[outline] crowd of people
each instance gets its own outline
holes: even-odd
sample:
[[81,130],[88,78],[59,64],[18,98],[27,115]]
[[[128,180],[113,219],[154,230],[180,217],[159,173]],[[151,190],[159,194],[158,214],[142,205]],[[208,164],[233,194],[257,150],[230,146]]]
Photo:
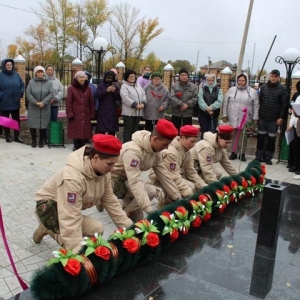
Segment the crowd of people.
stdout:
[[[220,84],[220,79],[213,74],[207,74],[205,84],[197,85],[190,80],[188,70],[182,67],[176,75],[169,91],[163,83],[163,75],[157,71],[153,72],[149,66],[145,66],[141,77],[137,77],[135,70],[125,70],[122,83],[118,81],[118,74],[114,68],[105,73],[101,82],[96,86],[90,82],[91,76],[88,71],[78,71],[68,89],[66,98],[67,136],[73,140],[74,152],[69,155],[67,164],[45,183],[35,195],[37,216],[39,225],[33,236],[34,242],[40,243],[45,235],[49,234],[61,245],[76,252],[80,249],[82,236],[91,236],[95,232],[102,233],[104,229],[103,223],[83,215],[80,210],[95,206],[100,212],[105,208],[117,227],[126,227],[153,211],[151,199],[158,199],[158,208],[178,200],[188,197],[205,186],[220,179],[225,170],[230,175],[238,174],[231,161],[237,159],[246,161],[245,149],[248,142],[243,129],[251,122],[257,123],[258,128],[256,160],[271,165],[275,150],[275,142],[278,129],[286,118],[289,104],[286,87],[280,83],[280,73],[277,69],[272,71],[268,82],[257,88],[252,88],[246,74],[237,74],[236,85],[231,87],[224,96]],[[27,121],[32,140],[31,146],[36,148],[37,130],[39,134],[38,146],[43,148],[47,135],[47,130],[50,121],[57,121],[58,108],[63,97],[63,87],[55,75],[55,68],[48,64],[45,69],[41,65],[34,68],[33,76],[26,88],[26,97],[28,101],[28,116]],[[2,62],[2,71],[0,75],[0,104],[1,116],[10,117],[20,122],[20,102],[25,90],[24,84],[20,76],[14,71],[14,60],[7,59]],[[297,150],[300,143],[300,118],[291,107],[292,116],[287,131],[294,130],[294,140],[290,151],[289,170],[300,176],[300,157]],[[115,135],[119,130],[119,116],[122,116],[124,126],[122,143]],[[12,142],[8,128],[4,128],[6,142]],[[198,106],[198,125],[193,118],[194,108]],[[13,137],[16,142],[23,143],[16,130]],[[142,175],[143,171],[149,171],[148,182],[143,180]],[[95,135],[90,120],[95,120],[97,125]],[[171,114],[170,121],[165,118],[166,109]],[[140,125],[143,118],[145,126],[141,131]],[[300,95],[294,99],[296,103],[300,103]],[[224,170],[216,167],[217,162]]]

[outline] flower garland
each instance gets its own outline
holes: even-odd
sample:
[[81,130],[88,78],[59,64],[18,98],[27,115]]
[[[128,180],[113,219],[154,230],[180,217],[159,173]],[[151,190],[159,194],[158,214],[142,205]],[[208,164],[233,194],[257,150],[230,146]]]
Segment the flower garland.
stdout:
[[80,273],[81,269],[81,262],[83,262],[82,256],[78,255],[74,255],[72,251],[61,248],[57,251],[53,251],[52,254],[53,254],[53,258],[49,261],[47,265],[49,266],[55,263],[60,263],[64,266],[65,271],[74,276],[76,276]]
[[140,220],[129,228],[117,228],[106,242],[99,233],[92,237],[86,237],[83,241],[83,248],[78,255],[63,249],[53,252],[54,257],[50,261],[47,267],[37,271],[34,275],[30,288],[32,293],[37,300],[64,299],[81,295],[95,284],[100,284],[109,280],[115,275],[121,273],[127,269],[154,259],[179,238],[200,227],[203,222],[208,222],[214,214],[223,212],[230,203],[240,201],[246,197],[251,197],[256,193],[261,192],[264,186],[266,170],[264,165],[260,165],[259,161],[251,161],[245,171],[233,176],[221,178],[221,180],[205,187],[190,197],[167,205],[161,209],[148,215],[147,219]]

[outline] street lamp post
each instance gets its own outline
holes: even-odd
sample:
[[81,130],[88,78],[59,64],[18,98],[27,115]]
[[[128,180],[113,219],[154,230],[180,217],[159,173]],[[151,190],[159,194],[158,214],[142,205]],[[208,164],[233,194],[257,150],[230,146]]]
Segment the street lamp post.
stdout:
[[93,48],[87,45],[86,44],[83,48],[84,52],[86,48],[88,49],[95,55],[97,63],[97,80],[96,84],[98,84],[100,83],[101,71],[102,65],[101,65],[105,54],[109,51],[113,54],[117,53],[116,52],[116,49],[112,47],[109,47],[108,49],[108,41],[103,37],[97,37],[93,42]]
[[[275,59],[276,62],[282,64],[283,62],[286,68],[286,79],[285,84],[287,88],[288,98],[288,102],[290,101],[291,91],[291,79],[293,70],[295,66],[299,63],[300,63],[300,55],[298,50],[294,48],[289,48],[284,51],[283,56],[277,56]],[[286,115],[283,121],[283,123],[281,127],[279,145],[279,149],[278,162],[280,162],[281,157],[282,141],[287,125],[287,123],[288,115],[286,111]]]

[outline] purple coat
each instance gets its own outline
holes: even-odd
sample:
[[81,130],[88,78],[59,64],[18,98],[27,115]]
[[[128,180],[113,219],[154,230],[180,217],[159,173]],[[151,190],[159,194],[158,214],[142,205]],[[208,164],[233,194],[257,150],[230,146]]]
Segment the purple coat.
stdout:
[[119,122],[117,113],[116,109],[120,107],[121,100],[119,87],[117,84],[115,85],[116,89],[115,92],[107,92],[107,89],[109,86],[111,84],[104,81],[98,85],[96,93],[96,97],[98,100],[97,126],[98,132],[118,132],[119,128]]

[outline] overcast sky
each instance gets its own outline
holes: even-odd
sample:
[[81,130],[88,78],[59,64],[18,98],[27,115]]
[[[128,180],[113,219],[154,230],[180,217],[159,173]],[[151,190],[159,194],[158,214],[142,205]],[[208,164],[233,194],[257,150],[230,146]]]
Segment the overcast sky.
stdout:
[[[187,60],[196,65],[198,52],[198,67],[207,64],[209,56],[213,63],[220,60],[224,60],[237,64],[250,0],[184,0],[129,0],[130,5],[140,7],[141,15],[150,18],[159,18],[160,25],[165,31],[148,45],[144,56],[153,51],[163,61],[180,59]],[[300,50],[300,41],[298,32],[300,0],[254,0],[254,3],[243,64],[243,68],[253,67],[254,73],[261,68],[266,57],[275,35],[277,36],[265,67],[268,72],[277,67],[285,76],[285,67],[275,62],[275,57],[283,54],[284,50],[290,47]],[[39,21],[36,16],[28,11],[38,7],[37,0],[0,0],[1,15],[0,22],[0,39],[5,52],[7,45],[14,42],[17,36],[26,37],[23,32],[31,25],[37,25]],[[99,30],[101,35],[109,39],[108,23],[103,28]],[[110,6],[122,2],[118,0],[108,0]],[[298,70],[299,64],[294,70]]]

